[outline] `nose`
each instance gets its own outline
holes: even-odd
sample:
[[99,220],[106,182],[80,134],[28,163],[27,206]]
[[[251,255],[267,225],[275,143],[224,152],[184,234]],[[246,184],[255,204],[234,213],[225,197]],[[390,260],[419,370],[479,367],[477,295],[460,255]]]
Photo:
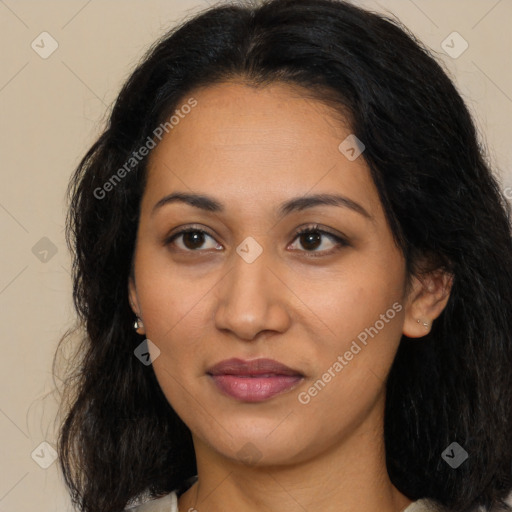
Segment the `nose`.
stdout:
[[289,327],[291,318],[287,306],[286,298],[290,293],[286,286],[278,277],[277,269],[272,268],[271,258],[264,252],[253,262],[249,263],[237,254],[233,255],[234,265],[218,285],[217,295],[218,299],[214,317],[216,326],[219,330],[228,331],[240,338],[247,341],[254,340],[261,332],[273,332],[284,333]]

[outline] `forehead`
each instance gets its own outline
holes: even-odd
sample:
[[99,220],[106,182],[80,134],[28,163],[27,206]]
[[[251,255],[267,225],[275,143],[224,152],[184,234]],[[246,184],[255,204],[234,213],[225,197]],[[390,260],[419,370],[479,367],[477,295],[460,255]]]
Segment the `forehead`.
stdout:
[[224,197],[254,198],[264,194],[268,201],[313,192],[325,192],[334,189],[357,196],[361,200],[367,195],[367,202],[376,199],[374,187],[363,157],[350,162],[340,151],[338,146],[352,132],[341,116],[323,103],[305,95],[297,88],[278,83],[258,88],[235,82],[228,82],[207,87],[192,92],[181,101],[183,105],[192,96],[198,104],[175,125],[152,152],[149,156],[147,194],[153,198],[176,189],[208,193],[217,192]]

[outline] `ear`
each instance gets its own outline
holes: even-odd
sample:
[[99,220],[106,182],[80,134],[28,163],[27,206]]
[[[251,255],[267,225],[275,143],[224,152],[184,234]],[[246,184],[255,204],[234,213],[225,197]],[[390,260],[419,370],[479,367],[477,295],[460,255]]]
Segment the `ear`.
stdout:
[[140,308],[137,295],[134,278],[131,274],[128,283],[128,292],[130,305],[132,310],[136,316],[140,317]]
[[453,283],[453,275],[445,271],[436,270],[418,277],[414,276],[406,302],[404,323],[403,328],[403,334],[408,337],[413,338],[423,337],[430,332],[433,322],[443,311],[448,301]]
[[136,331],[139,335],[145,335],[145,328],[142,320],[140,311],[140,307],[136,290],[135,282],[133,276],[131,275],[128,282],[128,290],[129,300],[132,310],[138,319],[134,323],[134,327]]

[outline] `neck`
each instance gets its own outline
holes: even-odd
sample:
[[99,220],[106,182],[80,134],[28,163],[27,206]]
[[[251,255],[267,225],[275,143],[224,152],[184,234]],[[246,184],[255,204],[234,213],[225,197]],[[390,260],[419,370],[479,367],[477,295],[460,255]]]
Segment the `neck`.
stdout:
[[[323,453],[293,465],[247,465],[223,456],[194,437],[199,480],[179,498],[179,512],[219,512],[227,510],[237,510],[248,512],[283,510],[291,512],[303,512],[307,510],[321,510],[325,512],[401,512],[412,502],[393,485],[386,470],[383,428],[376,432],[374,426],[382,421],[376,423],[374,418],[368,417],[349,437],[343,439]],[[374,412],[382,417],[383,407]]]

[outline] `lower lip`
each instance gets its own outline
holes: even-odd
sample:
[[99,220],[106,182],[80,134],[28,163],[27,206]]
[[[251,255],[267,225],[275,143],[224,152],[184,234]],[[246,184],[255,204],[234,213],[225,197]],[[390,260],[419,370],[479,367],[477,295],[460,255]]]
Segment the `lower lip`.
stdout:
[[217,387],[225,394],[241,401],[250,402],[259,402],[269,399],[274,396],[287,391],[295,387],[304,378],[300,376],[293,376],[279,375],[264,377],[244,377],[236,375],[228,375],[210,375]]

